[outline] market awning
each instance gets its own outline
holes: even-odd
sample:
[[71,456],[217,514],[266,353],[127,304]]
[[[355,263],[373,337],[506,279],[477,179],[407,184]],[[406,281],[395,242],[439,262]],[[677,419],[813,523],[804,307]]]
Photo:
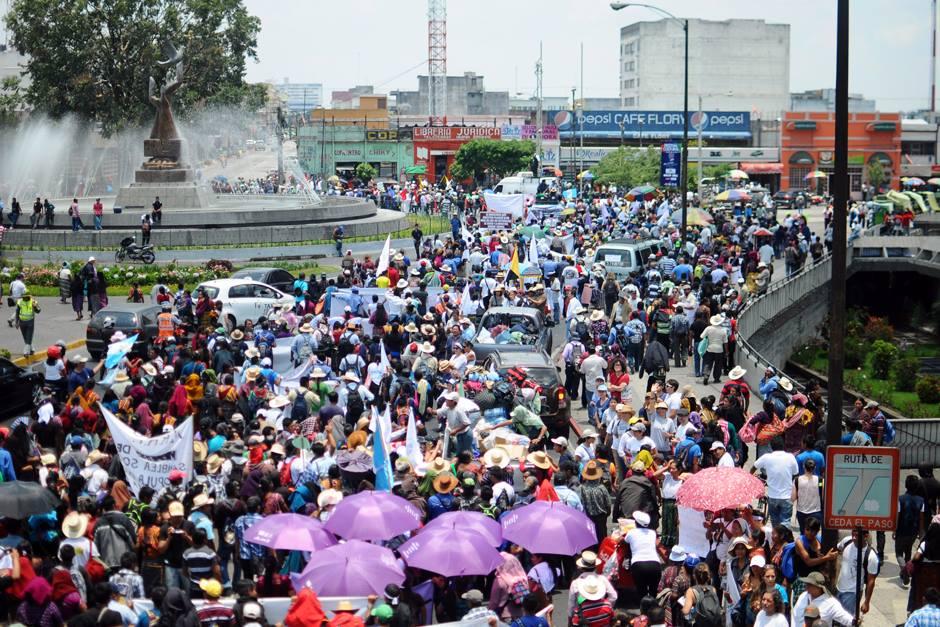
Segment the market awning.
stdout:
[[741,170],[748,174],[782,174],[783,168],[783,163],[764,163],[766,162],[750,163],[743,162],[739,165]]

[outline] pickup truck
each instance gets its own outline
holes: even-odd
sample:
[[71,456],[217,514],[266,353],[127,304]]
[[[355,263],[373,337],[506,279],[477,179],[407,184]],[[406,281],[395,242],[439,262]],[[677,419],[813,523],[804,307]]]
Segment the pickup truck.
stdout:
[[482,362],[493,353],[522,352],[544,352],[550,355],[552,350],[552,337],[551,328],[547,326],[543,313],[539,309],[522,307],[493,307],[484,312],[476,334],[472,341],[473,348],[478,362]]

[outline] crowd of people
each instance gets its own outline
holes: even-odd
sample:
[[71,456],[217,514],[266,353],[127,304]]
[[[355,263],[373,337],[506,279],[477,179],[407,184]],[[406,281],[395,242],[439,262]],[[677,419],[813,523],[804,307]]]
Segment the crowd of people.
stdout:
[[[744,382],[745,369],[736,362],[736,316],[777,277],[774,262],[792,247],[805,253],[817,239],[802,216],[756,218],[720,211],[683,241],[671,217],[676,199],[601,194],[562,202],[558,212],[526,215],[504,230],[491,230],[458,212],[451,235],[416,236],[415,249],[394,251],[385,259],[344,255],[338,277],[298,277],[294,304],[234,324],[208,296],[155,285],[161,307],[160,336],[142,351],[126,352],[110,370],[58,345],[47,350],[45,394],[32,413],[1,430],[0,467],[4,480],[36,481],[60,499],[58,508],[20,520],[3,519],[0,547],[0,620],[35,625],[264,625],[264,598],[293,596],[284,625],[386,624],[398,627],[434,622],[500,620],[517,627],[572,625],[849,625],[869,611],[875,581],[885,560],[883,533],[872,549],[863,530],[826,550],[820,542],[823,398],[819,388],[803,388],[769,368],[754,391]],[[387,489],[414,505],[425,524],[452,511],[474,512],[498,521],[537,501],[559,502],[583,514],[595,531],[584,550],[561,556],[503,540],[500,563],[490,575],[450,577],[405,565],[405,580],[369,596],[364,611],[345,604],[327,611],[313,589],[292,589],[290,574],[301,572],[309,553],[270,549],[245,539],[251,528],[269,516],[292,512],[327,522],[345,498],[374,489]],[[906,525],[897,553],[913,577],[911,609],[936,611],[937,590],[914,564],[940,557],[940,522],[931,521],[940,485],[925,467],[898,504]],[[495,307],[536,308],[564,339],[551,356],[564,382],[550,404],[545,396],[548,383],[524,366],[493,368],[474,352],[484,331],[491,344],[520,343],[539,330],[512,318],[484,327],[485,311]],[[162,484],[133,490],[103,412],[107,411],[141,436],[158,436],[193,421],[193,467],[173,469]],[[734,473],[745,467],[767,482],[763,499],[688,517],[676,497],[683,483],[708,468]],[[618,280],[593,253],[612,237],[658,241],[658,252],[629,277]],[[889,443],[894,429],[874,402],[857,407],[843,440],[854,445]],[[587,409],[587,419],[559,423],[545,418],[546,406]],[[676,379],[675,372],[689,372],[717,392],[701,394]],[[862,599],[854,596],[858,550],[866,573]],[[782,233],[783,249],[756,233],[760,227]],[[527,257],[539,275],[522,276],[517,261]],[[378,465],[376,449],[387,452],[391,478]],[[395,551],[406,538],[397,536],[381,543]],[[913,547],[922,528],[927,539]]]

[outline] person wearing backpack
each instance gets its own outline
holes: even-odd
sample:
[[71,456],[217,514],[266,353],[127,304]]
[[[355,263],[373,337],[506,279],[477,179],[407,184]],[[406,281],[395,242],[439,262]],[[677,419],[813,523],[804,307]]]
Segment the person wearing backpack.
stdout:
[[362,385],[358,376],[352,372],[348,372],[343,375],[342,379],[344,383],[339,389],[339,405],[345,409],[346,421],[347,425],[354,426],[366,409],[366,401],[370,402],[375,399],[372,394]]
[[304,323],[299,329],[299,333],[294,339],[291,345],[291,356],[294,367],[298,367],[307,361],[318,349],[318,345],[313,333],[313,329],[309,323]]
[[876,579],[880,569],[880,562],[876,553],[868,544],[869,530],[857,528],[852,530],[851,539],[845,537],[839,544],[842,558],[836,585],[838,599],[844,610],[854,617],[856,605],[858,601],[856,594],[856,581],[858,570],[858,552],[862,551],[863,585],[863,597],[859,605],[860,614],[867,614],[870,608],[870,603]]
[[121,567],[121,558],[127,552],[136,552],[136,527],[126,514],[118,510],[114,497],[109,494],[102,500],[102,508],[104,512],[97,520],[94,532],[94,545],[98,548],[102,561],[109,567],[116,570]]
[[670,347],[673,357],[675,367],[685,367],[687,362],[689,352],[690,332],[690,322],[682,303],[678,303],[674,314],[670,322]]
[[693,584],[686,592],[682,610],[684,616],[687,622],[694,627],[722,627],[725,622],[725,615],[721,607],[717,590],[711,584],[711,576],[708,566],[704,563],[699,563],[694,569],[692,574]]

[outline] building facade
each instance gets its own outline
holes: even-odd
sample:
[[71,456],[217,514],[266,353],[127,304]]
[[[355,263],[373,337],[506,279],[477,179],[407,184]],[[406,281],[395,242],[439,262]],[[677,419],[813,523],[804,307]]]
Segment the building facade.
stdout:
[[[834,172],[834,151],[835,117],[833,112],[786,112],[783,117],[781,161],[783,166],[782,189],[804,189],[810,186],[806,176],[817,169],[830,175]],[[885,185],[897,189],[901,170],[901,122],[899,113],[878,113],[858,112],[849,114],[849,129],[848,164],[850,192],[853,199],[861,199],[861,185],[867,181],[867,165],[875,161],[880,161],[886,175]],[[822,189],[828,189],[828,181],[821,181]]]
[[380,178],[398,180],[406,168],[412,165],[414,151],[410,130],[371,129],[361,125],[350,126],[320,123],[298,128],[297,150],[298,160],[304,172],[326,177],[336,174],[349,178],[359,163],[369,163],[376,169]]
[[917,118],[915,119],[905,119],[901,121],[902,134],[901,139],[901,176],[914,176],[926,179],[937,175],[940,171],[937,160],[938,123]]
[[[835,89],[829,88],[811,90],[790,94],[790,111],[835,111]],[[870,99],[866,99],[860,94],[849,94],[848,108],[850,112],[876,112],[876,102]]]
[[[706,109],[724,111],[748,111],[760,118],[775,118],[789,108],[789,67],[790,26],[786,24],[769,24],[762,20],[736,19],[719,21],[692,19],[688,21],[689,37],[689,107],[696,108],[696,98],[702,95]],[[622,107],[626,109],[681,110],[683,106],[684,33],[681,26],[670,18],[656,21],[637,22],[621,28],[619,89]]]
[[[509,91],[486,91],[484,85],[484,77],[473,72],[467,72],[462,76],[446,76],[446,109],[448,120],[468,115],[491,116],[507,116],[509,112]],[[428,115],[429,97],[428,76],[418,76],[418,91],[393,91],[391,95],[395,98],[398,115]]]
[[277,90],[285,96],[288,110],[292,112],[303,112],[323,106],[323,88],[322,84],[316,83],[288,83],[286,82],[276,86]]

